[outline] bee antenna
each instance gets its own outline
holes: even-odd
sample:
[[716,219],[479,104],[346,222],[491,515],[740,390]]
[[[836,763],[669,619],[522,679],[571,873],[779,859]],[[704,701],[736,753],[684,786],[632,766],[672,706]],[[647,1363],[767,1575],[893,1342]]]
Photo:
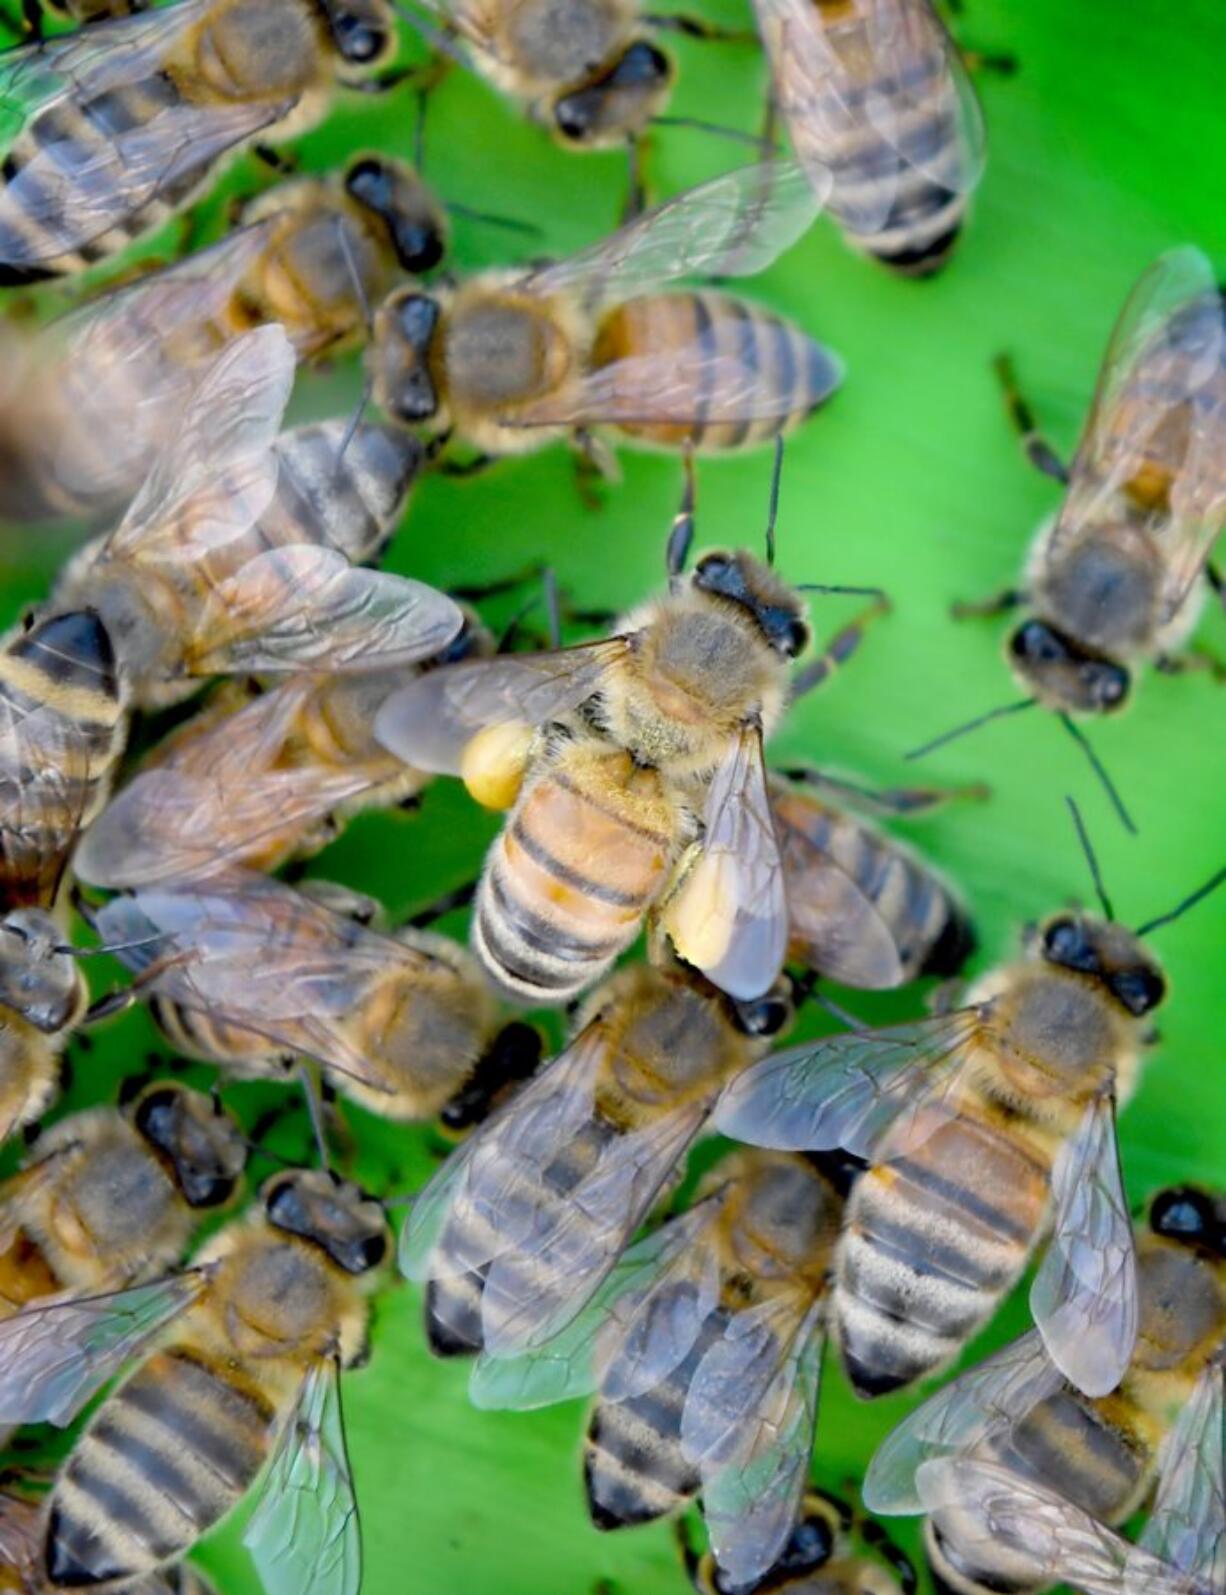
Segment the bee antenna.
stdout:
[[1009,716],[1035,706],[1037,700],[1033,697],[996,707],[946,732],[905,754],[905,759],[914,760],[924,757],[939,748],[997,719]]
[[779,146],[776,141],[768,137],[700,119],[685,116],[667,115],[656,115],[649,120],[653,126],[694,130],[721,137],[730,141],[750,146],[766,155],[779,154]]
[[332,1173],[329,1156],[323,1119],[323,1109],[316,1083],[307,1066],[304,1064],[299,1066],[299,1076],[304,1093],[321,1168],[328,1173]]
[[1135,934],[1139,937],[1143,937],[1181,917],[1185,913],[1215,891],[1226,879],[1226,866],[1220,869],[1207,881],[1177,904],[1173,909],[1148,921],[1136,929]]
[[96,930],[96,913],[94,908],[85,897],[81,890],[79,882],[74,880],[70,889],[70,901],[74,909],[90,928]]
[[368,372],[364,381],[361,395],[348,424],[335,458],[333,469],[334,476],[338,476],[346,453],[351,444],[373,395],[373,375]]
[[826,595],[850,595],[870,597],[880,599],[885,597],[885,590],[879,587],[864,587],[811,583],[794,584],[796,590]]
[[544,230],[535,224],[523,220],[469,207],[448,198],[447,207],[453,214],[481,224],[498,227],[530,237],[543,238]]
[[771,567],[775,565],[776,548],[776,529],[780,498],[781,479],[784,453],[784,440],[781,434],[775,440],[767,522],[765,533],[766,564]]
[[460,47],[443,29],[435,26],[398,0],[390,0],[392,11],[409,25],[428,46],[460,65],[468,64]]
[[1098,860],[1092,845],[1077,803],[1071,796],[1066,795],[1065,800],[1072,817],[1079,841],[1087,862],[1096,894],[1105,917],[1109,921],[1113,921],[1115,917],[1111,901],[1105,889]]
[[425,155],[425,133],[429,94],[427,86],[417,89],[413,141],[413,164],[419,176],[424,175]]
[[1137,828],[1109,774],[1096,753],[1085,734],[1068,713],[1062,712],[1057,716],[1067,732],[1083,753],[1100,782],[1125,829],[1132,835],[1137,835]]

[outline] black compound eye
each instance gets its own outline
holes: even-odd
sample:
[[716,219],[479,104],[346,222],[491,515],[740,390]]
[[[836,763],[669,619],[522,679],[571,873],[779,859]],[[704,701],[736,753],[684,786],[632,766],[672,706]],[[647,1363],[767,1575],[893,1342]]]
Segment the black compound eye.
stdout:
[[1193,1187],[1178,1187],[1162,1191],[1153,1200],[1150,1211],[1150,1228],[1157,1235],[1208,1249],[1219,1249],[1223,1238],[1215,1204],[1208,1194]]
[[737,1003],[737,1015],[740,1026],[746,1034],[757,1037],[774,1036],[786,1027],[793,1015],[792,1003],[785,997],[769,993],[761,998]]
[[387,1254],[387,1240],[382,1234],[367,1237],[362,1243],[362,1252],[365,1268],[370,1269],[378,1267],[384,1260]]
[[141,1100],[134,1117],[134,1124],[139,1133],[152,1143],[164,1149],[171,1149],[174,1144],[179,1112],[182,1104],[181,1093],[172,1086],[150,1092]]
[[231,1199],[237,1182],[229,1176],[196,1174],[188,1173],[183,1177],[182,1186],[184,1196],[190,1206],[199,1209],[206,1209],[224,1205]]
[[367,65],[378,59],[388,47],[388,35],[384,29],[363,19],[349,14],[342,13],[332,18],[332,32],[338,50],[343,59],[355,65]]
[[595,105],[591,92],[584,92],[563,97],[556,104],[554,110],[555,123],[560,133],[571,142],[582,142],[589,136],[595,120]]
[[1062,964],[1078,964],[1084,962],[1086,951],[1085,937],[1080,926],[1072,919],[1062,919],[1053,922],[1046,930],[1043,939],[1043,954],[1051,961]]
[[1095,699],[1102,708],[1106,709],[1119,707],[1126,699],[1130,686],[1130,676],[1128,671],[1122,667],[1109,664],[1102,664],[1095,667],[1093,681]]
[[781,634],[780,647],[788,658],[797,658],[809,644],[809,629],[801,619],[793,619],[787,623]]
[[1040,662],[1052,662],[1067,657],[1067,651],[1048,626],[1036,619],[1024,623],[1014,632],[1010,645],[1012,655],[1024,660]]
[[445,244],[441,230],[431,223],[400,218],[392,221],[392,239],[399,264],[409,273],[416,275],[427,272],[439,264],[445,252]]
[[1166,983],[1162,976],[1153,970],[1144,968],[1123,971],[1113,976],[1109,988],[1129,1013],[1138,1017],[1147,1013],[1160,1004],[1165,997]]

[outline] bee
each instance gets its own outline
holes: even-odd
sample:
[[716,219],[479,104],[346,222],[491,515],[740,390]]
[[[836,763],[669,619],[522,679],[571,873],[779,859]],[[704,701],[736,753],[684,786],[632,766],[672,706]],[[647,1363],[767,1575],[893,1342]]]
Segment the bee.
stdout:
[[409,1278],[428,1281],[425,1312],[429,1347],[441,1357],[483,1350],[492,1358],[508,1358],[539,1348],[568,1325],[596,1294],[701,1130],[722,1084],[749,1063],[792,1018],[791,992],[784,982],[755,1002],[734,1003],[689,972],[632,965],[618,972],[578,1010],[575,1039],[452,1155],[413,1204],[401,1236],[400,1267]]
[[472,1397],[479,1406],[527,1408],[584,1393],[597,1395],[584,1440],[584,1474],[589,1511],[596,1528],[610,1530],[640,1524],[681,1509],[700,1491],[716,1562],[727,1587],[743,1588],[764,1575],[782,1554],[797,1525],[813,1445],[828,1277],[843,1204],[842,1193],[809,1159],[745,1150],[717,1166],[693,1207],[629,1249],[589,1306],[550,1340],[516,1358],[480,1358],[472,1375]]
[[857,0],[851,4],[813,4],[808,0],[754,0],[760,31],[771,67],[775,102],[783,117],[799,161],[808,169],[850,243],[904,276],[927,276],[940,269],[950,256],[964,222],[968,201],[984,170],[984,137],[981,113],[960,54],[928,0]]
[[378,310],[367,361],[375,398],[386,414],[407,425],[425,424],[436,436],[457,436],[484,455],[519,454],[568,436],[607,472],[611,468],[588,429],[605,427],[644,447],[724,451],[772,440],[804,420],[840,384],[841,368],[833,356],[794,325],[757,306],[710,287],[664,294],[655,290],[685,274],[746,275],[762,270],[805,231],[819,204],[798,167],[767,163],[742,169],[679,195],[627,224],[605,241],[553,265],[481,274],[452,288],[396,290]]
[[267,1588],[354,1589],[360,1578],[360,1535],[340,1409],[339,1374],[366,1355],[369,1303],[391,1240],[382,1206],[359,1188],[328,1173],[291,1169],[266,1182],[258,1209],[231,1224],[202,1249],[194,1267],[151,1284],[70,1304],[52,1303],[32,1322],[25,1344],[0,1375],[0,1413],[9,1418],[45,1407],[47,1385],[59,1384],[61,1409],[76,1411],[103,1382],[138,1356],[136,1367],[98,1408],[59,1471],[46,1503],[41,1561],[47,1585],[56,1589],[148,1577],[176,1561],[245,1497],[262,1472],[259,1502],[243,1536]]
[[287,1060],[302,1055],[317,1059],[339,1090],[377,1114],[399,1122],[433,1118],[476,1080],[520,1078],[539,1058],[539,1040],[528,1025],[503,1026],[473,959],[447,938],[409,926],[385,936],[312,897],[265,877],[235,871],[213,884],[152,889],[114,898],[92,916],[97,931],[138,975],[120,1001],[151,993],[164,1028],[184,1051],[247,1074],[284,1073]]
[[1113,714],[1130,698],[1136,667],[1148,661],[1170,671],[1197,661],[1177,653],[1197,623],[1206,593],[1217,579],[1207,562],[1226,515],[1226,473],[1220,464],[1226,432],[1226,306],[1203,254],[1187,247],[1162,256],[1135,286],[1111,337],[1092,408],[1070,470],[1041,438],[1004,362],[1007,398],[1031,460],[1065,485],[1065,498],[1055,517],[1039,529],[1022,586],[980,603],[955,605],[955,616],[996,615],[1024,605],[1030,612],[1012,632],[1005,647],[1009,666],[1029,696],[944,735],[912,756],[942,744],[994,715],[1039,705],[1056,713],[1075,737],[1079,731],[1070,717]]
[[354,565],[383,544],[406,492],[406,458],[378,431],[344,454],[349,469],[338,470],[342,426],[277,436],[295,370],[293,352],[281,327],[269,325],[246,334],[221,352],[202,378],[175,434],[116,530],[80,551],[65,570],[51,600],[54,608],[92,607],[107,632],[135,706],[154,707],[180,701],[207,675],[253,671],[349,670],[412,662],[440,651],[460,629],[464,618],[452,601],[424,585]]
[[799,1521],[778,1560],[761,1579],[750,1584],[729,1583],[711,1553],[699,1554],[684,1535],[680,1535],[685,1568],[698,1595],[915,1595],[919,1585],[913,1565],[873,1521],[861,1524],[861,1537],[889,1567],[890,1572],[870,1558],[854,1553],[850,1533],[853,1521],[849,1508],[825,1493],[809,1487],[804,1494]]
[[227,162],[252,141],[294,137],[321,120],[336,84],[368,77],[396,46],[392,9],[384,0],[179,0],[165,9],[99,21],[80,33],[11,51],[0,62],[0,100],[13,133],[8,143],[0,186],[0,281],[10,285],[88,269],[131,243],[192,202]]
[[[1107,1525],[1117,1526],[1138,1510],[1159,1479],[1155,1519],[1143,1543],[1156,1551],[1169,1529],[1162,1526],[1164,1500],[1169,1506],[1207,1458],[1222,1452],[1221,1357],[1226,1345],[1226,1202],[1209,1192],[1183,1186],[1158,1193],[1137,1238],[1139,1326],[1136,1349],[1119,1387],[1104,1398],[1089,1399],[1060,1376],[1033,1332],[954,1381],[910,1416],[885,1442],[868,1473],[864,1495],[876,1511],[921,1510],[918,1480],[934,1461],[967,1456],[1009,1470]],[[996,1542],[970,1507],[950,1502],[927,1521],[924,1532],[930,1561],[941,1587],[958,1595],[1037,1591],[1065,1577],[1040,1551]],[[1193,1507],[1180,1517],[1179,1532],[1192,1542],[1211,1543],[1226,1534],[1226,1507],[1206,1493],[1195,1523]]]
[[[1115,1388],[1132,1354],[1137,1326],[1135,1254],[1115,1135],[1115,1107],[1129,1100],[1151,1033],[1152,1014],[1166,995],[1166,978],[1143,938],[1169,920],[1165,914],[1132,932],[1108,917],[1062,911],[1026,937],[1021,958],[974,981],[961,1008],[914,1023],[836,1035],[768,1057],[731,1082],[713,1117],[718,1128],[749,1143],[797,1149],[839,1146],[871,1163],[851,1195],[835,1262],[834,1319],[842,1362],[857,1394],[870,1399],[899,1389],[942,1368],[985,1323],[1021,1274],[1050,1221],[1052,1238],[1030,1294],[1031,1307],[1050,1357],[1075,1386],[1092,1396]],[[1223,872],[1172,912],[1178,915],[1226,876]]]
[[[932,869],[901,844],[861,819],[819,798],[816,792],[827,785],[836,792],[841,784],[804,770],[799,781],[770,780],[770,805],[785,876],[789,919],[788,957],[831,980],[860,989],[889,989],[925,975],[955,976],[975,947],[974,930],[963,906]],[[930,795],[919,790],[897,796],[923,805]]]

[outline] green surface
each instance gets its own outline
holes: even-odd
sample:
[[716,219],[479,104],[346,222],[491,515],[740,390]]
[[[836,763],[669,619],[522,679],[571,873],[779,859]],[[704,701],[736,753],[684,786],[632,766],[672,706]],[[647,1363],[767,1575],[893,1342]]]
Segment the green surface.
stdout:
[[[848,252],[825,223],[752,290],[832,343],[849,363],[846,389],[788,448],[779,562],[796,580],[885,584],[897,604],[844,675],[795,713],[773,749],[782,760],[814,759],[888,783],[904,776],[904,749],[1011,694],[995,624],[952,625],[946,604],[1012,580],[1035,522],[1057,503],[1056,488],[1027,469],[1003,420],[988,361],[1007,347],[1052,438],[1071,449],[1113,316],[1133,279],[1160,249],[1190,239],[1226,265],[1226,210],[1222,209],[1221,9],[1210,3],[973,0],[957,22],[965,44],[1017,53],[1019,74],[980,83],[991,135],[990,162],[968,234],[951,268],[935,283],[900,283]],[[345,1402],[366,1538],[368,1595],[590,1595],[604,1579],[618,1595],[679,1595],[683,1584],[668,1526],[601,1538],[586,1525],[577,1462],[582,1416],[577,1406],[528,1417],[470,1412],[463,1369],[430,1363],[422,1347],[417,1290],[403,1287],[382,1298],[372,1365],[347,1382]],[[988,730],[929,761],[932,779],[992,781],[989,805],[956,807],[910,831],[969,896],[983,934],[977,968],[1010,952],[1020,923],[1089,890],[1062,796],[1079,795],[1121,914],[1134,922],[1158,912],[1222,862],[1223,699],[1208,678],[1146,678],[1129,713],[1097,731],[1096,743],[1135,812],[1141,834],[1126,838],[1060,728],[1035,714]],[[627,605],[655,585],[680,478],[675,460],[624,454],[625,483],[595,515],[581,508],[563,449],[464,483],[426,482],[395,547],[394,566],[443,585],[501,575],[546,556],[581,604]],[[1159,1049],[1122,1124],[1125,1170],[1134,1200],[1173,1178],[1220,1176],[1226,1142],[1222,1067],[1224,894],[1160,937],[1172,987]],[[568,158],[477,83],[452,75],[431,106],[428,172],[444,196],[540,222],[551,251],[593,239],[615,220],[624,188],[619,157]],[[416,819],[365,818],[313,870],[382,894],[397,913],[474,874],[490,825],[454,789],[436,788]],[[677,111],[755,125],[762,67],[752,50],[682,43]],[[835,1487],[856,1476],[908,1401],[856,1405],[831,1362],[824,1389],[814,1476]],[[699,541],[758,543],[770,461],[760,455],[702,466]],[[366,144],[407,152],[410,106],[399,99],[348,104],[303,145],[310,164],[325,165]],[[382,1189],[413,1189],[429,1167],[422,1141],[351,1112],[362,1174]],[[76,1102],[111,1095],[116,1077],[140,1064],[153,1032],[139,1014],[112,1025],[79,1060]],[[680,130],[661,141],[650,170],[659,192],[671,192],[737,159],[731,150]],[[64,544],[48,539],[5,547],[5,615],[42,592]],[[255,1579],[233,1528],[205,1550],[225,1595],[250,1595]],[[504,236],[462,222],[456,230],[460,265],[486,264],[506,248]],[[349,403],[359,381],[353,370],[303,386],[303,405],[316,411]],[[853,1003],[870,1018],[919,1011],[920,993]],[[1021,1327],[1019,1295],[972,1356]],[[839,625],[855,601],[819,599],[818,631]],[[1226,655],[1226,621],[1209,614],[1200,637]],[[737,21],[740,7],[724,0],[710,14]]]

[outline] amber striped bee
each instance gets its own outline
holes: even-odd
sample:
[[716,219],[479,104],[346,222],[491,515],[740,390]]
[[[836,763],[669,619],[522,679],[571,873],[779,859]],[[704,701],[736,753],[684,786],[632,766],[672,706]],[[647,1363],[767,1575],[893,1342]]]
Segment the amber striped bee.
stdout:
[[0,186],[0,281],[11,284],[83,270],[122,249],[188,204],[243,147],[253,141],[293,137],[321,119],[337,83],[368,76],[395,47],[394,18],[387,0],[178,0],[163,10],[99,21],[80,33],[11,51],[0,62],[0,99],[9,125],[18,128],[8,143]]
[[[1189,1501],[1187,1489],[1202,1468],[1212,1474],[1223,1443],[1222,1356],[1226,1349],[1226,1202],[1197,1188],[1181,1187],[1159,1192],[1137,1237],[1139,1330],[1134,1354],[1117,1390],[1092,1400],[1062,1378],[1033,1332],[951,1383],[902,1423],[879,1449],[865,1482],[865,1497],[872,1510],[891,1513],[921,1510],[923,1469],[942,1459],[967,1457],[1005,1469],[1065,1500],[1071,1509],[1113,1527],[1127,1520],[1158,1486],[1153,1516],[1142,1545],[1157,1552],[1173,1529],[1163,1512],[1178,1502],[1178,1533],[1188,1544],[1220,1544],[1226,1533],[1226,1508],[1221,1497],[1203,1490],[1199,1509]],[[1040,1548],[998,1542],[978,1515],[975,1501],[948,1500],[925,1524],[929,1560],[941,1587],[958,1595],[1029,1594],[1068,1576]]]
[[59,1412],[75,1412],[104,1381],[138,1356],[137,1366],[99,1407],[61,1468],[44,1507],[43,1570],[52,1589],[115,1583],[154,1574],[177,1560],[241,1500],[263,1472],[259,1504],[243,1535],[266,1587],[272,1592],[310,1587],[330,1595],[351,1595],[360,1582],[361,1546],[340,1408],[338,1375],[366,1354],[369,1300],[391,1239],[381,1205],[354,1185],[329,1174],[293,1169],[266,1182],[259,1207],[204,1246],[193,1268],[125,1291],[45,1306],[0,1377],[0,1416],[19,1418],[46,1407],[48,1387],[56,1387]]
[[849,242],[903,275],[924,276],[939,270],[950,256],[964,221],[969,197],[983,173],[983,120],[961,56],[929,0],[856,0],[814,4],[807,0],[755,0],[760,32],[771,66],[775,104],[783,117],[798,159],[810,172]]
[[1173,911],[1131,932],[1112,920],[1078,912],[1060,912],[1028,936],[1020,959],[974,981],[961,1008],[913,1024],[845,1033],[777,1053],[731,1082],[713,1118],[719,1129],[753,1144],[800,1149],[839,1146],[871,1163],[852,1194],[835,1264],[834,1317],[842,1361],[856,1393],[870,1399],[906,1386],[944,1366],[991,1315],[1022,1272],[1050,1222],[1053,1237],[1031,1291],[1031,1306],[1049,1354],[1072,1383],[1091,1396],[1113,1390],[1129,1362],[1137,1332],[1136,1260],[1115,1135],[1115,1107],[1129,1098],[1151,1033],[1151,1015],[1166,996],[1166,977],[1142,939],[1226,879],[1226,870]]
[[585,1435],[584,1472],[589,1511],[596,1527],[608,1530],[644,1523],[681,1508],[700,1492],[715,1559],[726,1588],[750,1587],[776,1563],[797,1527],[813,1443],[830,1263],[842,1213],[843,1191],[810,1161],[795,1155],[743,1151],[716,1167],[691,1211],[670,1220],[627,1252],[591,1303],[553,1338],[515,1358],[482,1356],[473,1372],[472,1395],[478,1406],[532,1408],[580,1394],[597,1395]]
[[342,455],[343,425],[277,436],[294,375],[294,353],[279,325],[248,332],[221,352],[201,380],[175,434],[116,530],[81,550],[64,572],[51,601],[55,608],[92,607],[107,631],[134,704],[145,707],[175,702],[197,689],[203,676],[222,673],[368,669],[413,662],[439,652],[462,627],[463,614],[451,600],[424,585],[354,565],[384,542],[406,491],[405,458],[377,431]]
[[440,1357],[482,1350],[500,1359],[538,1348],[566,1326],[596,1294],[699,1134],[722,1084],[749,1063],[792,1018],[791,992],[785,983],[753,1002],[734,1003],[689,972],[634,965],[621,970],[588,999],[577,1015],[575,1040],[461,1146],[414,1202],[401,1236],[400,1267],[410,1278],[427,1280],[426,1323],[430,1347]]
[[679,195],[632,221],[603,242],[559,262],[528,270],[481,274],[453,288],[397,290],[379,309],[368,357],[375,398],[389,417],[464,441],[484,455],[518,454],[567,436],[607,471],[612,465],[587,435],[603,426],[641,446],[721,451],[769,441],[801,422],[840,384],[841,368],[833,356],[798,328],[762,308],[714,289],[656,292],[684,275],[743,276],[762,270],[807,229],[819,205],[799,167],[767,163],[734,172]]

